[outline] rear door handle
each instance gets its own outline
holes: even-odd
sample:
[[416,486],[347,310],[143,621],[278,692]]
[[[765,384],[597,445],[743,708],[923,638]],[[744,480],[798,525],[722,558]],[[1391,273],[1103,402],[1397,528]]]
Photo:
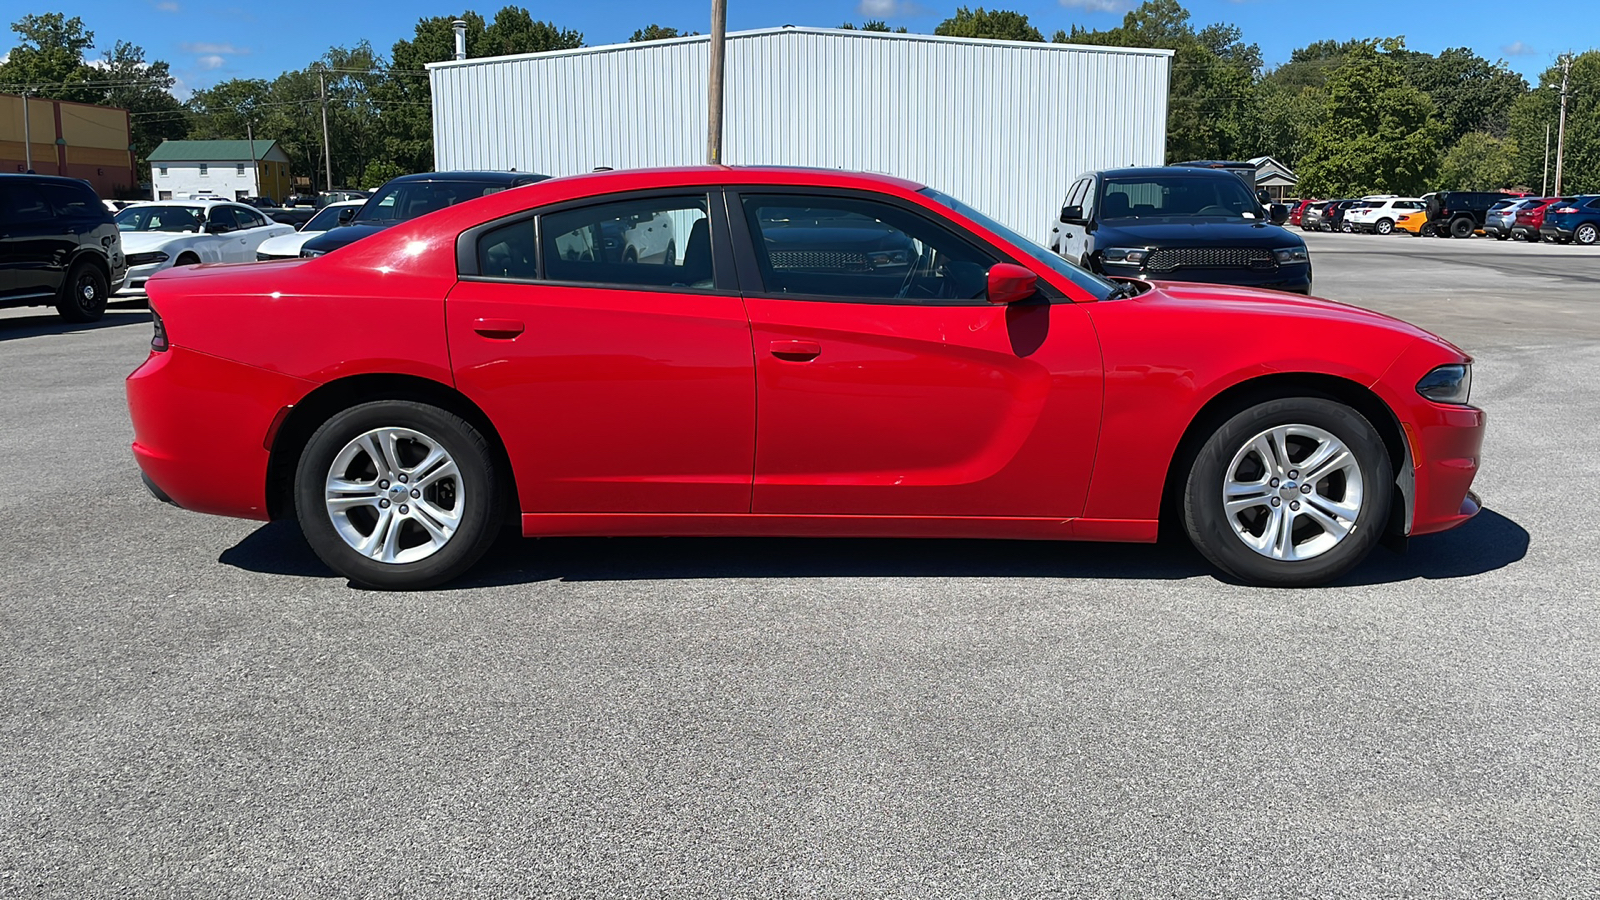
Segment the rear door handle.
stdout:
[[525,329],[524,323],[517,320],[498,318],[476,318],[473,323],[473,330],[483,336],[494,339],[512,339],[521,334]]
[[777,340],[770,343],[770,352],[777,358],[789,361],[803,362],[812,360],[819,356],[821,352],[820,344],[812,341],[792,340]]

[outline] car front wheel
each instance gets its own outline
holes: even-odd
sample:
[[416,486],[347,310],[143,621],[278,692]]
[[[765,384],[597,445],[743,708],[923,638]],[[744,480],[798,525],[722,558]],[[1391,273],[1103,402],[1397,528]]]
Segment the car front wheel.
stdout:
[[357,584],[388,590],[422,589],[446,582],[466,572],[494,542],[500,517],[501,493],[492,454],[483,435],[467,421],[444,410],[423,403],[390,400],[359,404],[332,417],[314,433],[300,458],[295,477],[296,515],[309,544],[325,563]]
[[86,323],[99,320],[105,314],[109,291],[108,279],[97,266],[88,262],[79,262],[70,269],[57,300],[56,307],[58,313],[64,320],[74,323]]
[[1267,401],[1236,414],[1213,433],[1196,456],[1184,489],[1184,524],[1194,546],[1215,565],[1249,583],[1266,586],[1295,587],[1319,585],[1342,575],[1364,559],[1380,537],[1389,513],[1394,470],[1380,435],[1359,412],[1343,404],[1318,398],[1299,397]]

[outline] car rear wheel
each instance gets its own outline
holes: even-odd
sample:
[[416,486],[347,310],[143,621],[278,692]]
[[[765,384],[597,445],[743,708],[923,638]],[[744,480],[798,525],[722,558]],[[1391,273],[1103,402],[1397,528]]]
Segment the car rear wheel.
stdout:
[[1358,411],[1334,401],[1299,396],[1260,403],[1233,416],[1209,438],[1195,458],[1184,489],[1184,525],[1193,544],[1213,564],[1249,583],[1266,586],[1296,587],[1322,584],[1345,573],[1366,557],[1379,538],[1389,514],[1393,473],[1387,450],[1373,426]]
[[1450,225],[1450,233],[1452,237],[1464,239],[1472,236],[1474,229],[1474,225],[1471,219],[1463,217],[1453,220]]
[[1377,235],[1389,235],[1394,229],[1394,222],[1386,218],[1378,220],[1374,227]]
[[72,267],[63,283],[56,305],[57,312],[64,320],[74,323],[86,323],[98,320],[103,316],[107,305],[109,290],[107,278],[99,268],[90,262],[82,261]]
[[465,573],[493,543],[500,518],[501,490],[487,441],[470,423],[440,408],[409,401],[378,401],[355,406],[332,417],[314,433],[301,456],[295,476],[296,515],[311,547],[325,563],[357,584],[385,590],[422,589],[443,583]]
[[1573,239],[1578,244],[1587,246],[1595,244],[1600,237],[1600,231],[1595,224],[1585,223],[1580,225],[1574,230]]

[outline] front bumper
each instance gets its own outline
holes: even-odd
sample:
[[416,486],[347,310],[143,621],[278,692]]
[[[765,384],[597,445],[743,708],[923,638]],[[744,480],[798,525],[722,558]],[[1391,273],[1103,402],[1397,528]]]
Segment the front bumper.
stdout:
[[151,263],[143,265],[128,267],[126,279],[122,286],[113,292],[120,294],[142,293],[149,278],[159,271],[170,266],[170,260],[158,263]]
[[269,455],[265,440],[279,411],[303,397],[314,385],[309,382],[175,346],[166,352],[152,353],[125,381],[135,440],[131,448],[146,483],[157,498],[192,511],[252,519],[267,520],[266,483]]

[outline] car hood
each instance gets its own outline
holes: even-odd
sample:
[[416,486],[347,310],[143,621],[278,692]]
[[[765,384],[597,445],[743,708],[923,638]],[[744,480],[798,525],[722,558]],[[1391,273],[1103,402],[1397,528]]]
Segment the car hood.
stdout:
[[1113,302],[1135,302],[1149,305],[1153,311],[1200,308],[1230,314],[1329,321],[1356,322],[1410,336],[1436,340],[1460,351],[1443,339],[1408,322],[1374,311],[1330,300],[1269,290],[1210,284],[1162,281],[1151,281],[1152,289],[1134,297]]
[[1213,218],[1176,217],[1119,220],[1101,225],[1095,233],[1096,244],[1100,247],[1130,246],[1160,248],[1199,247],[1259,247],[1268,249],[1301,246],[1304,241],[1282,228],[1265,222],[1251,222]]
[[302,250],[312,250],[325,253],[348,245],[387,229],[396,223],[352,223],[347,225],[336,227],[309,239],[302,245]]
[[157,250],[176,241],[197,237],[195,232],[142,232],[131,231],[119,233],[124,254],[135,254]]
[[270,255],[289,256],[297,255],[302,246],[311,239],[325,233],[317,230],[312,232],[295,232],[272,237],[263,242],[258,248],[257,252]]

